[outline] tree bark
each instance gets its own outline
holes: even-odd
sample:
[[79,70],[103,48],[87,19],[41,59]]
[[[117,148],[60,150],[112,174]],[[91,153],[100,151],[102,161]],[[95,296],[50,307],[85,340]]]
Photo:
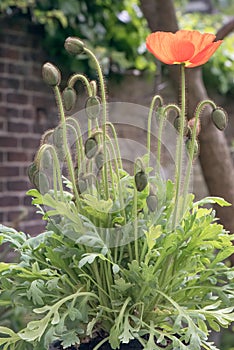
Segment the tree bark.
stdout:
[[[227,141],[224,133],[216,129],[213,125],[210,118],[211,108],[206,108],[203,112],[201,119],[201,132],[199,137],[200,145],[200,160],[205,180],[211,195],[223,197],[233,206],[223,208],[218,206],[216,207],[217,215],[226,229],[233,233],[234,231],[234,170],[233,163]],[[156,0],[141,0],[141,8],[144,15],[148,22],[151,31],[168,31],[175,32],[178,28],[178,23],[176,17],[173,1],[169,0],[158,1]],[[208,97],[202,78],[202,71],[199,66],[198,68],[186,69],[187,79],[188,117],[192,118],[195,110],[198,103]],[[179,82],[179,71],[177,66],[168,66],[170,77],[178,92]],[[231,263],[234,263],[234,255]]]

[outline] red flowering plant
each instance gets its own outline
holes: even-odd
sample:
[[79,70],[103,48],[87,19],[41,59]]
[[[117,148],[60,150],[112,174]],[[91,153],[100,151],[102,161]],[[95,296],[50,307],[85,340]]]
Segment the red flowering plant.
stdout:
[[[175,33],[156,32],[147,37],[147,47],[158,59],[167,64],[179,64],[181,68],[181,105],[170,104],[165,105],[161,96],[154,96],[148,113],[146,153],[133,159],[133,176],[123,165],[123,154],[129,144],[121,150],[121,143],[111,118],[116,107],[119,120],[127,122],[127,114],[118,103],[114,108],[107,104],[103,75],[98,60],[82,41],[77,38],[68,38],[65,43],[66,50],[71,54],[88,56],[97,69],[100,90],[97,84],[81,74],[75,74],[68,80],[66,89],[60,91],[60,71],[53,65],[47,62],[43,67],[43,78],[53,89],[57,102],[60,119],[58,126],[43,135],[41,145],[29,170],[29,177],[36,188],[28,192],[47,224],[47,230],[34,238],[1,225],[0,238],[2,242],[9,242],[20,253],[20,261],[16,263],[0,263],[0,307],[19,310],[26,314],[24,327],[18,330],[6,323],[0,326],[0,346],[3,350],[26,349],[86,349],[120,349],[128,343],[130,348],[150,350],[164,349],[193,350],[205,349],[218,350],[209,338],[211,328],[217,331],[234,321],[233,303],[234,269],[224,262],[234,251],[232,244],[233,237],[218,223],[213,210],[204,208],[205,204],[230,205],[224,199],[217,197],[208,197],[196,202],[193,194],[189,192],[190,177],[194,158],[198,152],[198,128],[200,115],[206,104],[212,107],[211,118],[216,127],[223,131],[227,123],[226,113],[212,101],[206,100],[198,104],[193,123],[188,123],[185,112],[185,70],[205,63],[222,42],[214,42],[215,37],[210,34],[182,30]],[[171,139],[175,138],[175,164],[174,177],[166,180],[162,175],[161,170],[165,131],[172,129],[166,120],[171,109],[177,113]],[[80,80],[86,88],[87,96],[84,113],[86,129],[82,123],[82,111],[75,115],[69,115],[76,102],[75,83]],[[133,125],[137,124],[136,114],[140,112],[141,120],[145,110],[137,106],[133,114]],[[156,139],[156,156],[153,142],[153,128],[157,128]],[[187,151],[187,163],[183,162]]]

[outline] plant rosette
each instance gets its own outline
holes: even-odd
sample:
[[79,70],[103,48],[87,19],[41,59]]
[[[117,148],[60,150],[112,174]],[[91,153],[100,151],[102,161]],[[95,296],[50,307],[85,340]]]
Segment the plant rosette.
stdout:
[[[232,243],[233,237],[218,221],[212,208],[206,208],[207,204],[230,205],[224,199],[217,197],[208,197],[196,202],[190,190],[190,181],[193,162],[198,152],[198,131],[200,127],[199,119],[205,106],[212,106],[211,119],[216,127],[223,130],[227,122],[226,113],[212,101],[206,100],[199,103],[195,112],[193,121],[188,123],[185,114],[186,108],[185,84],[186,70],[205,63],[221,44],[213,35],[184,30],[174,33],[155,32],[147,38],[147,47],[158,59],[167,64],[179,64],[181,68],[181,100],[179,105],[165,105],[161,96],[155,95],[146,116],[146,144],[138,155],[131,151],[129,163],[133,164],[131,171],[123,167],[124,153],[130,146],[117,137],[117,128],[112,121],[112,116],[117,109],[117,122],[127,124],[127,112],[121,109],[122,104],[115,106],[107,105],[103,74],[97,58],[79,38],[68,38],[64,46],[70,54],[86,55],[97,69],[98,84],[81,74],[76,74],[70,77],[62,93],[60,87],[61,75],[57,67],[50,63],[43,65],[43,77],[54,91],[60,118],[58,126],[43,135],[40,147],[28,171],[29,177],[35,188],[27,192],[47,223],[45,232],[33,237],[5,226],[0,225],[0,243],[8,242],[19,255],[19,261],[15,263],[0,262],[0,305],[2,317],[0,329],[0,346],[2,350],[53,349],[138,349],[152,350],[161,349],[194,350],[205,349],[218,350],[209,338],[211,330],[219,331],[221,327],[228,327],[234,320],[234,268],[229,266],[227,259],[234,251]],[[163,151],[167,146],[168,131],[170,139],[175,141],[174,154],[169,152],[174,162],[174,174],[167,179],[162,173]],[[88,95],[84,111],[71,115],[77,96],[75,85],[78,80],[83,84]],[[137,115],[141,115],[141,121],[146,111],[137,107],[133,112],[131,126],[137,125]],[[177,115],[174,126],[166,120],[172,110]],[[133,143],[131,150],[136,150],[139,143]]]

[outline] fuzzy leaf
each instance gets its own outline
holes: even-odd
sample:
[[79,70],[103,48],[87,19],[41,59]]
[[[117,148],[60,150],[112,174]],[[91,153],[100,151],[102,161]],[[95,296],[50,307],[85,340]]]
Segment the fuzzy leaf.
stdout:
[[77,335],[75,330],[69,332],[64,335],[63,335],[62,339],[63,338],[62,344],[64,348],[66,348],[76,344],[80,344],[80,340],[78,336]]
[[202,199],[201,200],[194,203],[193,206],[194,207],[202,206],[206,204],[217,204],[221,206],[221,207],[226,206],[231,206],[232,204],[224,200],[223,198],[219,197],[204,197],[206,198]]
[[43,299],[44,295],[44,292],[40,289],[44,286],[44,282],[41,280],[34,280],[31,284],[31,285],[28,291],[27,292],[27,296],[30,301],[31,298],[34,304],[43,305],[44,303]]

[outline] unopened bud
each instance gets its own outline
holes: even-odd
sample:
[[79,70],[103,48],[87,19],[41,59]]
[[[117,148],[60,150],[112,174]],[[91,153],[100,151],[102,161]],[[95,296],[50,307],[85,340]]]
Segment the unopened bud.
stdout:
[[147,185],[148,181],[147,177],[144,171],[140,170],[142,171],[137,172],[135,175],[135,182],[137,190],[138,191],[140,192],[144,190]]
[[78,179],[77,184],[77,189],[79,194],[81,194],[87,190],[87,184],[86,180],[82,179]]
[[150,194],[146,199],[147,206],[149,210],[149,211],[154,212],[156,210],[158,201],[156,195],[152,194]]
[[219,130],[223,131],[226,127],[227,126],[228,118],[227,114],[222,108],[218,107],[219,108],[215,108],[212,112],[211,117],[213,123]]
[[91,137],[87,139],[84,146],[85,152],[86,157],[89,159],[93,158],[97,152],[98,148],[98,144],[96,139],[93,137]]
[[[180,116],[177,116],[174,121],[174,126],[177,131],[180,132],[181,118]],[[187,121],[185,122],[184,131],[184,135],[186,135],[188,131],[188,128]]]
[[[194,144],[193,159],[194,159],[198,156],[199,152],[199,144],[197,140],[195,140]],[[188,138],[186,141],[186,147],[188,154],[191,154],[192,148],[192,139]]]
[[52,170],[53,158],[50,150],[48,149],[46,150],[44,150],[40,157],[39,162],[39,166],[40,170],[45,171],[47,173],[51,171]]
[[37,189],[38,189],[41,194],[44,194],[48,192],[49,190],[49,182],[47,177],[45,173],[41,171],[36,171],[34,174],[33,179],[33,183]]
[[75,90],[71,87],[67,87],[63,90],[62,95],[63,100],[64,104],[64,107],[66,111],[70,111],[75,105],[76,101],[76,94]]
[[51,142],[51,138],[53,134],[54,130],[55,129],[50,129],[48,130],[43,134],[41,138],[40,145],[47,144],[47,143],[50,144]]
[[76,37],[68,37],[65,42],[65,45],[64,45],[67,52],[73,55],[77,55],[83,53],[85,45],[83,41]]
[[60,125],[54,129],[53,136],[53,143],[56,148],[57,155],[59,160],[63,160],[65,155],[64,150],[63,133],[62,126]]
[[61,74],[58,68],[52,64],[48,62],[44,64],[42,68],[42,73],[43,79],[48,85],[53,86],[57,86],[60,84],[61,80]]
[[95,120],[99,116],[101,108],[101,105],[99,97],[95,96],[90,96],[87,100],[86,102],[85,109],[87,115],[90,120]]
[[33,178],[35,174],[38,170],[37,166],[35,162],[33,162],[28,166],[27,173],[30,181],[33,185]]
[[[193,128],[194,128],[195,121],[195,117],[193,118],[188,121],[188,125],[189,129],[188,131],[190,136],[191,136]],[[199,135],[201,128],[200,118],[197,122],[196,129],[196,138]]]
[[97,167],[98,171],[101,170],[104,164],[104,155],[102,151],[101,151],[96,155],[95,159],[95,163]]

